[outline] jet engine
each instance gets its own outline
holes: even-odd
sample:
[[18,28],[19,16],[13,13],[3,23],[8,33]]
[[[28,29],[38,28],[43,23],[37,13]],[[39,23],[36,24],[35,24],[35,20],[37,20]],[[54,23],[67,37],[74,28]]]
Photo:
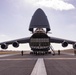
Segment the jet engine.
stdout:
[[4,42],[1,46],[2,49],[7,49],[8,47],[9,46],[5,43]]
[[69,44],[65,41],[63,42],[62,43],[62,47],[67,47],[68,45]]
[[76,42],[74,45],[73,43],[73,48],[76,49]]
[[19,48],[19,43],[16,41],[12,43],[13,47],[17,48],[18,46]]

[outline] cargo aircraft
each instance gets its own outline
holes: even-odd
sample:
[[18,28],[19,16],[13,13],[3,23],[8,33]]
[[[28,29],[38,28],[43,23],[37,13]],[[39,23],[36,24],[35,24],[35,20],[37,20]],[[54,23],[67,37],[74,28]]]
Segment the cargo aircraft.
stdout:
[[27,37],[14,40],[7,41],[3,42],[0,43],[2,49],[7,49],[8,47],[8,45],[12,44],[12,46],[16,48],[19,47],[19,44],[28,43],[29,43],[29,45],[33,53],[36,54],[41,52],[44,53],[48,53],[51,48],[50,45],[52,43],[61,43],[63,47],[67,47],[69,45],[67,44],[72,44],[74,49],[76,49],[76,41],[74,41],[63,39],[50,36],[48,36],[48,32],[51,31],[49,23],[47,17],[44,12],[41,8],[38,8],[35,12],[33,16],[32,17],[29,27],[29,31],[33,32],[32,33],[32,36],[31,37]]

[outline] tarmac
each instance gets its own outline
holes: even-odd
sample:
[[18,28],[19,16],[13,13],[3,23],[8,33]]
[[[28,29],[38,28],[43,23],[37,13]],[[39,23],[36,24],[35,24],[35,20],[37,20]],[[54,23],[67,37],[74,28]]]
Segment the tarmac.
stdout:
[[[12,55],[8,56],[10,55],[7,56],[7,55],[3,57],[0,55],[0,75],[72,75],[76,75],[76,55],[66,54],[57,55],[57,54],[53,56],[54,55],[49,54],[45,55],[36,55],[24,54],[22,57],[21,54],[16,54],[18,55],[14,54],[16,55]],[[33,70],[35,72],[32,74]]]

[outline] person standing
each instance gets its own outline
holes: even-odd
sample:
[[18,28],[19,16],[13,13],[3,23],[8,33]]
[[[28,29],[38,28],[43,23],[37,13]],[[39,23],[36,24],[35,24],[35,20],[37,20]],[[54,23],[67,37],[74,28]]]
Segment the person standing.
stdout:
[[60,55],[60,50],[58,50],[58,55]]
[[23,51],[22,49],[21,54],[23,57]]

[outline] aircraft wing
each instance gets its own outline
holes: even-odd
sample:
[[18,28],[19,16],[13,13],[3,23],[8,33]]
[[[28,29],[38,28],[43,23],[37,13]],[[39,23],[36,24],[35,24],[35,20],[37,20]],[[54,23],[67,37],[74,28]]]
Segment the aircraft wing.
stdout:
[[30,37],[26,37],[28,38],[23,38],[14,40],[2,42],[0,44],[1,45],[4,43],[8,45],[11,44],[16,41],[19,43],[29,43]]
[[50,37],[50,43],[61,43],[63,47],[67,47],[69,45],[67,44],[72,44],[74,49],[76,49],[76,41],[69,40],[58,38],[54,37]]
[[69,44],[73,44],[76,43],[76,41],[74,41],[63,39],[54,37],[50,37],[50,42],[53,43],[61,43],[65,41],[66,42]]

